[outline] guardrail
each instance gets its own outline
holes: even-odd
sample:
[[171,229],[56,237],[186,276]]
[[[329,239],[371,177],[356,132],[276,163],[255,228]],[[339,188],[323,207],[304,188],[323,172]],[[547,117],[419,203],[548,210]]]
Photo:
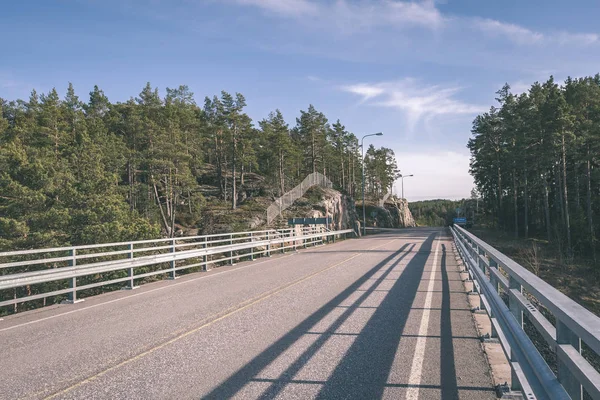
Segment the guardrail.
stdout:
[[[512,389],[522,391],[525,399],[580,399],[587,398],[600,399],[600,374],[582,353],[583,346],[595,357],[600,356],[600,319],[596,316],[505,255],[464,229],[456,226],[451,229],[458,250],[474,283],[474,290],[480,294],[481,307],[487,311],[492,323],[492,336],[498,338],[510,363],[512,374]],[[523,329],[524,318],[534,326],[556,356],[558,372],[556,376]],[[533,303],[540,303],[553,316],[548,319]],[[507,303],[500,295],[508,296]]]
[[[151,240],[5,252],[0,253],[0,307],[67,294],[68,302],[78,302],[77,292],[103,286],[126,283],[126,289],[134,289],[137,280],[163,274],[175,280],[178,271],[200,267],[207,271],[210,264],[230,262],[244,258],[252,260],[257,256],[265,255],[270,256],[272,252],[319,244],[355,232],[352,230],[328,231],[315,226],[280,230],[270,230]],[[25,290],[26,296],[18,295]]]

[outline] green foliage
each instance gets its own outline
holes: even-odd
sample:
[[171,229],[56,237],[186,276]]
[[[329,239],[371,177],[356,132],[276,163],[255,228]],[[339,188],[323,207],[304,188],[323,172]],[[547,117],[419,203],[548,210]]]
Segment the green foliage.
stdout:
[[454,201],[452,200],[440,200],[431,200],[412,202],[410,204],[411,212],[418,226],[428,226],[439,227],[451,225],[457,216],[456,210],[460,208],[460,217],[467,217],[470,222],[474,219],[476,211],[476,205],[474,200],[466,199]]
[[600,172],[599,166],[600,142],[600,75],[576,79],[568,78],[562,87],[555,83],[552,77],[542,84],[535,82],[528,92],[517,96],[510,92],[510,87],[506,84],[498,93],[499,106],[477,117],[473,123],[472,136],[468,145],[471,152],[471,170],[486,213],[494,218],[496,227],[513,233],[515,237],[543,236],[559,249],[560,254],[569,257],[578,254],[596,259],[600,206]]
[[[199,225],[209,206],[222,211],[226,201],[234,209],[241,203],[241,211],[256,210],[265,205],[252,200],[257,194],[278,196],[294,187],[313,171],[324,172],[333,182],[335,187],[352,195],[360,195],[362,160],[357,138],[338,121],[331,126],[325,116],[311,105],[302,112],[291,129],[278,109],[255,126],[246,112],[246,100],[240,92],[233,95],[223,91],[217,96],[206,98],[202,107],[197,106],[189,87],[167,88],[164,99],[148,82],[137,97],[122,103],[111,103],[100,88],[94,86],[86,103],[80,99],[70,83],[62,100],[55,89],[40,95],[34,90],[28,100],[0,101],[0,250],[135,240],[163,235],[173,236],[177,227]],[[375,199],[380,198],[392,184],[396,167],[393,151],[385,148],[377,149],[371,146],[366,152],[367,195]],[[216,199],[204,197],[206,186],[216,188]]]

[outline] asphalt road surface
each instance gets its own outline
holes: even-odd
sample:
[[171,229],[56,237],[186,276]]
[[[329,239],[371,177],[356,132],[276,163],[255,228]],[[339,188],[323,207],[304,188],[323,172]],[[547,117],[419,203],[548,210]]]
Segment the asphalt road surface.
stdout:
[[400,230],[308,249],[190,275],[178,279],[143,285],[138,290],[114,292],[86,299],[83,303],[50,307],[7,317],[0,324],[0,399],[37,398],[68,399],[183,399],[270,398],[293,399],[495,399],[490,372],[478,339],[449,238],[443,229],[419,229]]

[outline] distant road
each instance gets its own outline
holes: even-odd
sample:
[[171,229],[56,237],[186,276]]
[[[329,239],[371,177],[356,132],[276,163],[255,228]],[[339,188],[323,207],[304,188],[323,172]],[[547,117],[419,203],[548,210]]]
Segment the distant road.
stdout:
[[368,399],[495,399],[489,369],[481,349],[448,236],[440,229],[415,228],[395,231],[277,256],[185,276],[177,280],[143,285],[137,290],[116,292],[90,298],[75,305],[59,305],[11,316],[0,322],[0,395],[1,399],[32,398],[83,399],[173,399],[277,398]]

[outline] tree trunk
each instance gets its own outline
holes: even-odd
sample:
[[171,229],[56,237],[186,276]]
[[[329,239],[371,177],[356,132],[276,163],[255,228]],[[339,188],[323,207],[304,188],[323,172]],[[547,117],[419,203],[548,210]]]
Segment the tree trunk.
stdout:
[[498,191],[498,200],[497,198],[498,205],[497,203],[498,209],[498,229],[502,229],[502,194],[501,173],[501,169],[499,161],[499,159],[497,156],[497,164],[498,162],[497,169]]
[[524,174],[524,231],[525,239],[528,239],[529,235],[529,210],[528,187],[528,174],[527,167],[525,167]]
[[564,202],[565,222],[566,226],[567,238],[567,252],[569,257],[572,256],[571,236],[570,225],[570,219],[568,197],[567,180],[566,157],[566,152],[565,135],[563,132],[562,137],[562,152],[563,174]]
[[316,171],[316,157],[315,140],[315,136],[313,132],[311,135],[312,144],[311,142],[311,150],[312,154],[311,158],[312,166],[312,172],[315,173]]
[[152,186],[153,186],[157,204],[158,204],[163,224],[165,228],[165,230],[170,237],[171,233],[171,229],[164,212],[157,189],[153,176],[152,177]]
[[543,177],[544,197],[545,222],[547,233],[547,238],[548,242],[551,242],[552,237],[551,226],[550,216],[549,203],[549,192],[547,179],[547,175],[545,173]]
[[232,168],[232,198],[231,196],[232,204],[232,210],[236,210],[237,206],[236,179],[236,160],[237,142],[236,144],[237,138],[237,127],[234,123],[233,129],[232,148],[232,164],[231,162]]
[[280,197],[284,192],[285,194],[284,175],[284,157],[283,152],[284,151],[280,150],[279,155],[279,179],[280,193]]
[[590,243],[595,264],[597,260],[595,245],[595,235],[593,222],[592,201],[591,176],[591,163],[589,158],[590,156],[589,144],[588,146],[588,159],[586,165],[587,194],[586,199],[586,205],[587,213],[588,225],[590,236]]
[[518,238],[519,234],[518,217],[518,194],[517,185],[516,172],[513,168],[513,191],[514,213],[514,228],[514,232],[515,238]]

